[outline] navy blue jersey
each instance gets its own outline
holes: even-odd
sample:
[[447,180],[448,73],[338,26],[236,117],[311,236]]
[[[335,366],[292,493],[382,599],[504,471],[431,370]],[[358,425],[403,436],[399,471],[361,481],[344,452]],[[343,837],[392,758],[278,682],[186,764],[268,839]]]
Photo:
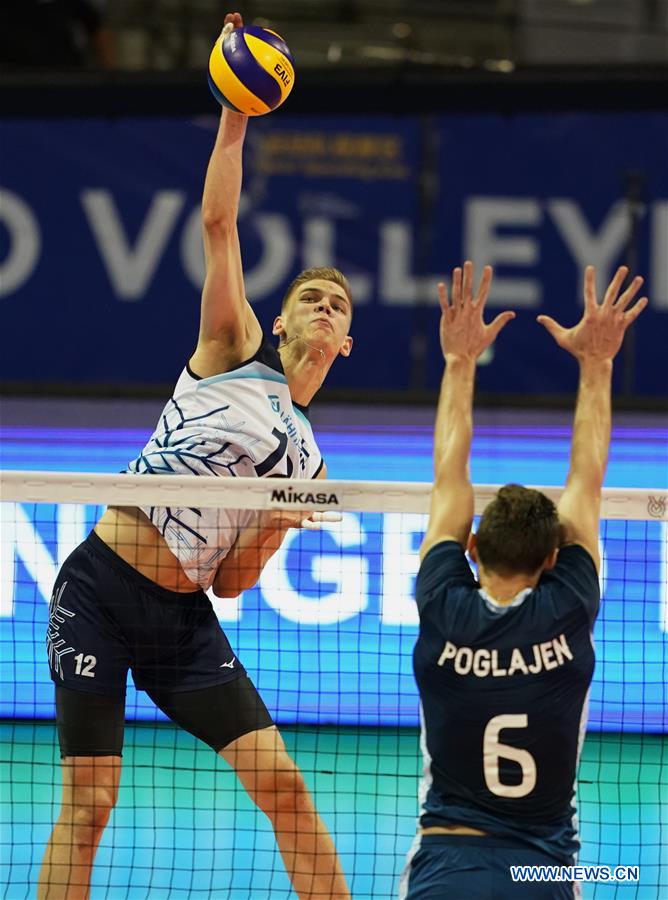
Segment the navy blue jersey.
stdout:
[[475,580],[460,544],[446,540],[429,549],[418,574],[416,598],[421,622],[414,653],[414,671],[421,698],[425,768],[420,822],[423,827],[450,824],[467,825],[497,836],[518,837],[569,863],[578,848],[573,800],[577,764],[586,723],[588,694],[594,668],[594,653],[591,635],[600,600],[598,576],[591,556],[582,546],[570,545],[560,551],[555,569],[544,573],[535,589],[521,592],[510,605],[500,606],[484,594]]

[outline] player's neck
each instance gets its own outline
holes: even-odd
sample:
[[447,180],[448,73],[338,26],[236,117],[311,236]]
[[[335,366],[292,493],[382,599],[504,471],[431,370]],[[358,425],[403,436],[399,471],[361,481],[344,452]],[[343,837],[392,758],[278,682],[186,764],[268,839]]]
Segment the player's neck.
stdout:
[[281,360],[293,401],[304,406],[308,406],[322,384],[330,367],[331,363],[325,352],[315,347],[310,347],[301,341],[279,348]]
[[509,605],[522,590],[535,588],[540,577],[540,571],[531,575],[523,573],[511,576],[501,576],[493,572],[487,572],[479,567],[479,577],[480,585],[487,595],[500,605]]

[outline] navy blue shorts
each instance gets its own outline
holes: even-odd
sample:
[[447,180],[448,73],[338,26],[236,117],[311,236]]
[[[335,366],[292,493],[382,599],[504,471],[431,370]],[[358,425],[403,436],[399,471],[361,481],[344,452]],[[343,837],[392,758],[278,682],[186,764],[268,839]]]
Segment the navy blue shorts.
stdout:
[[121,755],[124,733],[125,694],[128,670],[132,670],[135,686],[146,691],[159,708],[175,722],[218,752],[242,735],[274,725],[273,720],[223,632],[207,595],[201,590],[186,594],[164,590],[127,564],[93,532],[65,561],[58,575],[50,605],[47,646],[51,676],[56,685],[57,723],[62,756],[92,756]]
[[129,668],[137,688],[149,691],[188,691],[234,680],[245,673],[218,621],[209,599],[201,589],[190,593],[179,593],[163,589],[122,560],[94,531],[64,562],[57,577],[50,606],[47,645],[52,680],[58,685],[77,691],[124,696]]
[[412,858],[407,869],[408,882],[400,896],[409,900],[495,900],[573,900],[576,895],[572,884],[563,882],[542,882],[524,883],[512,881],[509,866],[514,865],[558,865],[554,858],[536,849],[519,842],[490,836],[444,835],[422,835],[418,850]]

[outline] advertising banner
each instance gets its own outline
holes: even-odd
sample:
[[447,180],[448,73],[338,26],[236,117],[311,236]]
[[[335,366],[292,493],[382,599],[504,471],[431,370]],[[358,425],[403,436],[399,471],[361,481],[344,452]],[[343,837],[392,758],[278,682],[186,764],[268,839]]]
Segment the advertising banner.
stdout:
[[[533,321],[543,311],[572,324],[580,311],[583,265],[596,264],[602,285],[617,265],[626,261],[645,276],[650,303],[618,365],[619,389],[656,396],[666,391],[666,373],[655,363],[668,339],[668,119],[663,114],[472,115],[419,120],[415,117],[349,117],[293,118],[281,114],[248,124],[239,225],[247,295],[265,329],[270,329],[288,283],[303,267],[336,264],[350,277],[354,297],[353,354],[335,364],[327,385],[351,390],[437,388],[442,365],[437,339],[438,313],[435,283],[466,257],[496,266],[490,314],[510,305],[519,316],[481,365],[480,388],[489,393],[559,394],[575,387],[575,368]],[[137,386],[173,383],[196,342],[204,270],[199,209],[205,172],[217,129],[217,119],[100,119],[2,121],[3,160],[0,175],[0,293],[4,321],[0,379],[10,382]]]
[[[214,607],[234,650],[247,669],[278,722],[332,723],[356,725],[418,725],[418,699],[412,671],[412,652],[417,634],[417,614],[414,598],[419,548],[426,526],[426,515],[344,513],[342,523],[320,533],[293,530],[265,569],[257,587],[234,599],[213,599]],[[605,523],[602,545],[604,600],[594,634],[597,662],[591,694],[589,728],[610,731],[662,731],[665,727],[665,689],[659,673],[665,661],[668,621],[666,525],[660,522],[619,522]],[[49,606],[58,566],[91,529],[102,510],[94,506],[3,503],[0,599],[0,716],[10,718],[52,718],[54,693],[47,666],[45,641],[50,612],[56,629],[58,610]],[[127,717],[150,720],[160,716],[151,700],[128,683]],[[96,658],[81,655],[81,674],[94,677]]]

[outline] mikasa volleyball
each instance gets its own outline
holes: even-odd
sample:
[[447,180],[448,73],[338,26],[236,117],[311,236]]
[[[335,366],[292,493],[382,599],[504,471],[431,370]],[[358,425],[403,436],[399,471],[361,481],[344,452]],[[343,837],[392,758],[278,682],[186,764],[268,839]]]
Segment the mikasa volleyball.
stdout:
[[288,48],[281,36],[267,28],[251,25],[235,29],[225,36],[221,35],[214,46],[209,61],[209,85],[213,94],[220,103],[233,110],[249,116],[263,115],[275,109],[285,101],[294,84],[294,70],[292,57]]

